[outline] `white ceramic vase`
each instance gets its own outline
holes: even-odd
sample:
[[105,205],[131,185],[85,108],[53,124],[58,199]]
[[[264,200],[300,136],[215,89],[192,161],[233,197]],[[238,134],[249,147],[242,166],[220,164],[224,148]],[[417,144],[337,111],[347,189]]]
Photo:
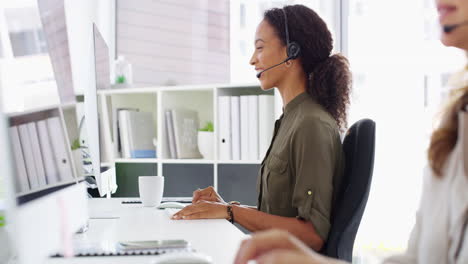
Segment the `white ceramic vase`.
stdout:
[[198,145],[199,151],[202,155],[204,159],[213,159],[214,157],[214,134],[213,132],[203,131],[199,131],[198,134]]

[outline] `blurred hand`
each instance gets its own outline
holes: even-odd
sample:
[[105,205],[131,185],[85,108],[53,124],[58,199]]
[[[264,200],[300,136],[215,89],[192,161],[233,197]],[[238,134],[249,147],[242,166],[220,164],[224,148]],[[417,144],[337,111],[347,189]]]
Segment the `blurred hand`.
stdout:
[[173,215],[171,219],[176,220],[183,220],[204,219],[227,219],[228,217],[227,209],[227,205],[224,203],[205,201],[198,201],[197,203],[187,206],[175,214]]
[[199,189],[193,192],[193,196],[192,203],[194,204],[201,200],[208,201],[217,202],[226,204],[226,203],[222,198],[214,189],[212,186],[210,186],[204,189]]
[[318,263],[335,264],[341,263],[343,262],[319,255],[309,248],[299,240],[292,235],[284,231],[276,230],[269,230],[271,231],[260,232],[255,234],[249,239],[243,241],[239,249],[235,260],[235,264],[245,264],[250,260],[256,260],[258,264],[271,263],[271,264],[280,263],[295,263],[314,264]]

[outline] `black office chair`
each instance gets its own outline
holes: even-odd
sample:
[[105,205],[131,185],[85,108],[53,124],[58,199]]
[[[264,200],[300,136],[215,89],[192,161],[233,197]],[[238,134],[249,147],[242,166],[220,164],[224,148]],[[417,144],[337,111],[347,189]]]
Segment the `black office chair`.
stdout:
[[375,122],[369,119],[362,119],[351,126],[346,135],[343,142],[343,148],[345,156],[345,169],[344,176],[341,187],[337,194],[337,198],[333,206],[331,218],[331,227],[328,239],[321,251],[325,255],[350,262],[352,261],[353,246],[357,231],[368,199],[369,192],[373,170],[375,146]]

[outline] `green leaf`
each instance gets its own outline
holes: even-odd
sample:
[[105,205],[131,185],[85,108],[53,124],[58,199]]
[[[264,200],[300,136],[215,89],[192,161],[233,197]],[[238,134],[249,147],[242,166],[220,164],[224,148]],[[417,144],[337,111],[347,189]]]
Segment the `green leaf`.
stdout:
[[126,80],[125,76],[121,75],[122,76],[117,76],[116,81],[116,83],[121,84],[125,83],[126,81]]
[[203,128],[199,129],[199,131],[212,132],[214,131],[214,127],[212,122],[208,121],[210,122],[207,122]]
[[72,150],[76,150],[80,148],[81,147],[79,139],[75,139],[72,143],[71,148]]

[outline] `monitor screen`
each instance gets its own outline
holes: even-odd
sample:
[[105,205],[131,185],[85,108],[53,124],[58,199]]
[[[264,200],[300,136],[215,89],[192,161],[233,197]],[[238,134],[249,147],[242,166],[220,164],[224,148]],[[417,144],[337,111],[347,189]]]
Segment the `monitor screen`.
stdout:
[[7,127],[12,155],[15,174],[15,191],[20,204],[36,199],[77,182],[75,166],[71,152],[70,140],[64,117],[62,106],[68,104],[74,108],[75,97],[73,87],[65,12],[64,0],[41,0],[32,1],[28,4],[9,5],[5,8],[6,28],[9,33],[6,41],[10,43],[13,51],[13,58],[2,63],[2,96],[4,103],[11,100],[21,102],[18,107],[11,109],[3,107],[9,114]]
[[96,85],[97,90],[106,89],[110,89],[110,68],[109,53],[109,49],[102,35],[97,26],[93,23],[94,52],[95,67],[96,79]]
[[[3,95],[3,110],[9,113],[25,111],[58,104],[74,102],[75,97],[71,72],[71,64],[65,15],[56,0],[39,1],[8,1],[4,4],[0,3],[3,15],[2,29],[5,34],[1,34],[0,57],[5,58],[1,60],[0,76],[2,76],[1,83],[4,88]],[[50,6],[58,6],[52,10]]]
[[111,191],[115,191],[116,187],[115,182],[115,168],[107,169],[101,166],[101,158],[105,156],[104,160],[112,159],[103,154],[107,152],[103,149],[102,135],[100,133],[101,122],[104,122],[99,117],[99,103],[101,99],[98,94],[98,91],[102,89],[110,89],[110,74],[109,51],[108,47],[104,39],[97,26],[93,23],[93,32],[94,70],[95,85],[91,85],[85,89],[85,116],[88,139],[88,145],[93,166],[93,173],[97,183],[100,196],[109,195]]
[[[21,100],[23,106],[31,100],[39,101],[6,113],[0,101],[0,162],[1,166],[0,195],[4,195],[6,207],[6,224],[13,233],[10,237],[14,245],[15,263],[42,263],[47,257],[58,252],[64,252],[64,246],[70,244],[72,235],[86,224],[88,218],[86,185],[77,178],[64,112],[71,108],[75,107],[74,94],[70,94],[71,68],[67,67],[68,45],[65,41],[67,34],[65,15],[65,8],[63,0],[40,0],[23,2],[16,7],[4,11],[12,15],[23,14],[25,7],[28,11],[26,17],[36,15],[38,19],[28,20],[28,24],[22,26],[33,28],[35,38],[30,38],[26,30],[17,24],[16,30],[25,31],[18,35],[10,31],[9,38],[2,41],[9,41],[17,55],[11,60],[24,59],[29,62],[28,68],[14,67],[9,69],[28,83],[32,80],[40,84],[36,87],[10,85],[1,81],[0,97],[2,102],[23,97],[29,100]],[[60,101],[49,102],[46,97],[34,95],[35,89],[51,82],[55,84],[51,86],[60,97]],[[54,61],[60,61],[44,81],[42,74],[46,64],[40,64],[43,57],[54,65]],[[63,87],[66,91],[58,92]],[[6,76],[4,71],[0,76]],[[40,45],[36,45],[41,38]],[[2,65],[3,69],[8,66]]]

